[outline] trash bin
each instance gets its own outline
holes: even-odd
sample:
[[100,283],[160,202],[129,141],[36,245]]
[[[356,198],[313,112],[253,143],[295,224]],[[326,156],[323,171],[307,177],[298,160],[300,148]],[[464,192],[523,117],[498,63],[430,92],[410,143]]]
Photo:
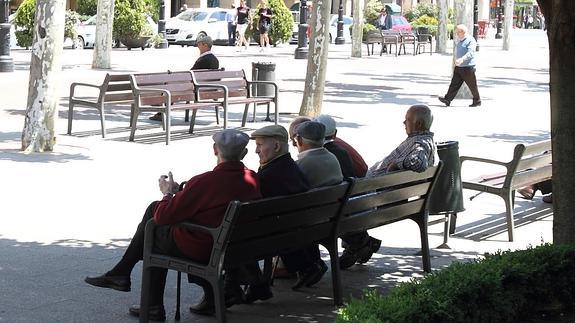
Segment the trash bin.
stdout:
[[[275,81],[275,63],[267,62],[252,62],[252,81]],[[268,96],[273,97],[275,94],[275,90],[272,85],[260,84],[256,84],[252,86],[252,96],[256,97],[259,96]],[[265,121],[271,121],[269,114],[270,106],[267,102],[267,112]],[[255,109],[257,105],[258,104],[254,104],[253,121],[255,121]]]
[[449,141],[437,143],[437,151],[440,159],[443,163],[443,167],[441,172],[435,183],[434,189],[430,196],[429,207],[429,214],[446,214],[446,223],[444,235],[444,244],[446,244],[448,236],[447,229],[450,235],[455,232],[455,225],[457,213],[464,211],[461,175],[460,163],[459,162],[458,141]]
[[[252,81],[275,81],[275,63],[267,62],[252,62]],[[254,85],[252,89],[254,96],[274,96],[274,87],[270,85],[261,84],[259,85]]]

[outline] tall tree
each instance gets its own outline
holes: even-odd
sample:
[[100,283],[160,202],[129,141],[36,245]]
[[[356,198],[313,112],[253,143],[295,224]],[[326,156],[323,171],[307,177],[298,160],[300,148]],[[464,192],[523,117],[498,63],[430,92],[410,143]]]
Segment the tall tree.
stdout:
[[447,29],[448,21],[448,0],[438,0],[438,15],[439,17],[436,44],[436,48],[438,53],[447,53],[447,49],[448,33]]
[[575,0],[537,0],[539,5],[545,17],[549,45],[550,77],[551,132],[553,156],[553,205],[554,213],[553,235],[554,243],[560,244],[575,243],[575,186],[573,182],[575,175],[575,163],[573,159],[575,155],[575,111],[573,107],[575,100]]
[[353,16],[352,39],[352,50],[351,57],[362,57],[362,48],[363,28],[364,14],[363,16],[364,6],[364,1],[360,0],[353,0],[353,5],[354,11]]
[[310,116],[315,117],[321,113],[327,64],[329,37],[329,23],[331,8],[331,0],[317,0],[312,8],[311,27],[311,37],[309,47],[307,70],[302,103],[300,109],[299,114],[303,116]]
[[63,48],[65,13],[65,0],[38,0],[36,9],[30,70],[27,105],[24,128],[22,132],[22,150],[29,152],[35,152],[52,151],[56,141],[55,132],[55,123],[57,115],[59,94],[58,89],[59,82],[58,77],[61,70],[61,56]]
[[514,4],[514,0],[505,0],[504,23],[503,46],[503,50],[509,50],[511,45],[511,36],[513,29],[513,22]]
[[111,55],[113,43],[113,35],[112,35],[114,11],[114,0],[98,0],[96,30],[92,68],[111,69]]

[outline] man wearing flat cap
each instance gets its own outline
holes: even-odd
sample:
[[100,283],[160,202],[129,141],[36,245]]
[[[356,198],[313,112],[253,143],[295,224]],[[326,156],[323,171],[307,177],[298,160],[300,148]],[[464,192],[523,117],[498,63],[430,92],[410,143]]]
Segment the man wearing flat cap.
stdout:
[[213,39],[209,36],[205,36],[198,39],[196,45],[200,53],[200,55],[191,69],[193,70],[208,69],[219,69],[219,62],[215,55],[211,51],[213,44]]
[[[247,151],[246,146],[250,140],[248,135],[234,129],[227,129],[214,135],[213,151],[218,163],[213,170],[190,178],[180,192],[171,176],[161,176],[159,180],[159,188],[163,196],[163,200],[152,202],[148,207],[130,243],[121,260],[109,271],[103,275],[95,277],[88,277],[84,280],[90,285],[128,292],[131,288],[130,275],[135,265],[142,259],[145,227],[150,218],[158,225],[155,232],[155,251],[170,255],[186,257],[206,264],[210,256],[213,243],[210,235],[200,232],[190,232],[185,229],[171,226],[187,220],[197,224],[213,227],[219,226],[231,200],[248,201],[261,198],[258,181],[255,172],[246,168],[241,161]],[[165,312],[163,304],[163,297],[167,270],[162,268],[151,268],[150,310],[149,315],[151,320],[165,320]],[[204,288],[204,298],[199,307],[206,313],[213,312],[213,296],[207,282],[195,282]],[[231,305],[242,302],[243,295],[241,290],[237,291],[226,291],[226,305]],[[130,306],[130,314],[139,316],[139,306]]]

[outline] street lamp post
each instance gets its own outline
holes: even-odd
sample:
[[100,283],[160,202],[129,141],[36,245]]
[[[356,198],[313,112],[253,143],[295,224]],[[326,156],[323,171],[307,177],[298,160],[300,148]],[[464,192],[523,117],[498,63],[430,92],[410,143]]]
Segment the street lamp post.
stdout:
[[298,29],[298,46],[295,51],[294,55],[295,59],[306,59],[308,55],[308,46],[307,31],[308,27],[307,20],[307,4],[306,0],[301,0],[300,5],[300,19]]
[[502,0],[500,0],[498,1],[499,7],[498,5],[498,10],[497,15],[498,13],[497,20],[497,32],[495,36],[496,39],[501,39],[502,37],[502,13],[503,9],[502,4]]
[[158,26],[158,34],[161,38],[161,40],[157,47],[157,48],[164,49],[168,48],[168,43],[166,39],[166,33],[165,26],[166,22],[165,17],[165,4],[164,0],[160,0],[160,8]]
[[475,38],[476,42],[476,51],[479,51],[478,32],[479,28],[478,21],[478,0],[474,0],[473,22],[474,23],[473,28],[473,37]]
[[0,0],[0,72],[13,72],[14,70],[13,60],[10,56],[10,31],[11,25],[8,21],[9,15],[9,0]]
[[343,0],[339,0],[338,18],[337,27],[337,36],[335,40],[335,44],[345,44],[345,39],[343,35],[343,24],[344,26],[343,17]]

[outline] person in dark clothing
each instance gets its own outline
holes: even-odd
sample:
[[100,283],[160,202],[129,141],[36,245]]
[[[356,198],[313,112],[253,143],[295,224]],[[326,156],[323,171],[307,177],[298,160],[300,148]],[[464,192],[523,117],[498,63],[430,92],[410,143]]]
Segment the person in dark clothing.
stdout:
[[[282,126],[276,125],[271,125],[255,131],[250,137],[256,141],[256,151],[260,160],[260,167],[258,171],[258,178],[260,182],[260,188],[263,198],[293,194],[304,192],[309,189],[309,184],[305,176],[291,156],[289,152],[288,133]],[[310,286],[318,282],[325,272],[324,267],[318,264],[318,259],[316,259],[316,253],[317,245],[312,248],[308,248],[280,255],[288,271],[298,273],[298,279],[291,289],[296,290],[304,286]],[[258,299],[250,296],[250,288],[246,294],[246,303],[250,298]]]
[[258,28],[260,35],[260,40],[261,52],[270,45],[270,42],[268,34],[271,26],[272,11],[267,5],[267,0],[262,0],[260,8],[258,12],[259,19],[258,24]]
[[[213,45],[213,41],[210,36],[206,36],[197,40],[196,44],[200,52],[200,55],[190,70],[213,69],[219,69],[219,62],[215,55],[210,51]],[[159,112],[154,115],[148,118],[154,121],[162,121],[162,113]]]
[[334,155],[335,155],[340,165],[341,170],[344,178],[348,178],[355,177],[354,172],[353,163],[351,158],[346,150],[344,149],[334,141],[336,132],[335,127],[335,121],[330,116],[326,115],[320,115],[314,120],[321,123],[326,127],[326,130],[324,144],[324,148],[325,148]]

